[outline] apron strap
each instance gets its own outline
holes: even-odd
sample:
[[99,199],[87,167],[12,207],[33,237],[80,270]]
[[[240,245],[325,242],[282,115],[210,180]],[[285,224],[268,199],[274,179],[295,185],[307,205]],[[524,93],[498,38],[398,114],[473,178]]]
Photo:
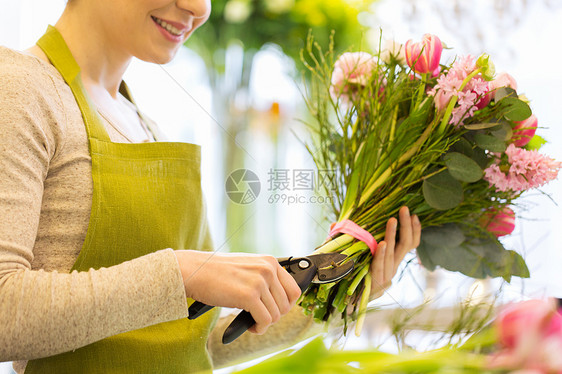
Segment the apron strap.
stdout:
[[151,119],[146,116],[139,110],[137,105],[133,98],[130,89],[123,79],[120,84],[119,91],[120,94],[131,103],[134,105],[137,114],[148,130],[153,137],[155,141],[161,141],[163,138],[159,130]]
[[83,85],[80,74],[80,69],[62,36],[56,28],[49,25],[46,33],[38,40],[37,44],[47,56],[51,62],[60,73],[65,81],[71,88],[83,117],[87,133],[89,139],[93,138],[98,140],[110,142],[110,139],[96,110],[94,110],[95,106],[89,98]]

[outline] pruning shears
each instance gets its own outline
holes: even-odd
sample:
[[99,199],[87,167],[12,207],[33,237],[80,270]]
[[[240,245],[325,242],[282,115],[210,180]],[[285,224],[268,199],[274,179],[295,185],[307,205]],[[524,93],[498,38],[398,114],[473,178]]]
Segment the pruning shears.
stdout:
[[[355,263],[351,260],[345,261],[348,256],[340,253],[323,253],[321,254],[314,254],[302,257],[286,257],[277,259],[279,263],[295,280],[303,293],[309,287],[311,283],[318,283],[318,284],[335,282],[344,277],[352,271]],[[238,315],[225,330],[222,340],[223,344],[228,344],[234,341],[248,329],[256,323],[250,313],[246,311],[241,311]],[[188,318],[191,320],[199,317],[214,307],[195,300],[195,302],[190,305]]]

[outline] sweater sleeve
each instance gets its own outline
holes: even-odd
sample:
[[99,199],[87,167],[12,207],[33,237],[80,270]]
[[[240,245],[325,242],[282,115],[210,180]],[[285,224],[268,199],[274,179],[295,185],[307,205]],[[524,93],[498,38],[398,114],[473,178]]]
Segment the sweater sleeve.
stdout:
[[60,273],[56,271],[32,270],[33,251],[41,215],[44,182],[48,175],[51,162],[64,142],[65,128],[65,112],[55,84],[50,76],[40,69],[23,69],[15,62],[0,58],[0,213],[0,309],[0,361],[25,360],[44,357],[72,350],[116,334],[187,316],[186,295],[176,257],[171,249],[162,250],[112,267],[84,272]]

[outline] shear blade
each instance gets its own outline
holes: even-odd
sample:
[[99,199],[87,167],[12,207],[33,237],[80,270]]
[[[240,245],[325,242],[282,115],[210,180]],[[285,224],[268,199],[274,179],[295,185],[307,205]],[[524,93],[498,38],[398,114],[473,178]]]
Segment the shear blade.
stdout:
[[327,254],[322,254],[310,256],[309,257],[314,263],[318,270],[312,281],[314,283],[328,283],[337,281],[350,273],[354,267],[354,261],[342,262],[348,257],[340,253],[329,253]]

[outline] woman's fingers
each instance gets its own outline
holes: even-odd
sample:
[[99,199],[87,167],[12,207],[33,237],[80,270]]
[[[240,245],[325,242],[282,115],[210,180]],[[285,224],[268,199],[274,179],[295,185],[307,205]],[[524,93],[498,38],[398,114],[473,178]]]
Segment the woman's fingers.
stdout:
[[417,215],[412,216],[413,232],[413,236],[414,240],[413,244],[413,248],[417,248],[420,244],[422,227],[421,228],[421,224]]
[[419,246],[421,235],[421,225],[419,219],[416,215],[411,216],[407,207],[402,207],[399,212],[400,236],[396,249],[395,261],[394,266],[396,271],[407,253],[418,246]]
[[400,209],[399,214],[399,220],[400,226],[399,233],[400,231],[400,236],[397,248],[398,250],[397,257],[401,260],[410,249],[411,245],[413,242],[413,233],[412,222],[408,208],[405,206]]
[[385,263],[383,285],[385,285],[390,282],[391,282],[394,275],[395,249],[395,241],[397,226],[397,221],[395,218],[391,218],[387,223],[386,231],[385,236],[385,242],[387,243],[387,247],[385,255]]
[[[253,331],[257,334],[261,334],[265,333],[269,326],[274,323],[278,321],[281,316],[281,313],[278,306],[276,301],[273,296],[270,292],[263,292],[261,298],[257,303],[256,308],[252,311],[250,311],[256,323],[253,327]],[[265,311],[261,308],[262,304],[265,308]]]
[[372,298],[381,296],[384,289],[384,284],[385,262],[387,246],[386,242],[382,241],[377,247],[374,258],[371,265],[371,271],[372,283],[370,296]]
[[[399,210],[399,219],[391,218],[387,222],[384,241],[380,242],[371,265],[372,272],[371,272],[373,283],[371,290],[371,297],[379,297],[390,285],[396,273],[399,266],[406,254],[419,245],[421,236],[421,225],[419,219],[416,215],[411,216],[408,208],[405,206]],[[397,226],[399,226],[399,239],[396,243],[396,238]]]
[[261,334],[265,332],[270,325],[279,320],[282,315],[288,313],[300,295],[300,289],[296,282],[278,262],[275,257],[239,254],[212,254],[204,252],[185,250],[175,251],[182,275],[187,296],[209,305],[229,307],[244,309],[251,313],[257,324],[249,330]]
[[252,332],[260,335],[266,332],[266,331],[271,324],[275,322],[274,319],[274,315],[279,315],[279,309],[276,310],[275,302],[271,294],[267,294],[262,296],[262,298],[250,307],[248,311],[251,313],[253,318],[256,323],[248,330]]
[[281,307],[281,313],[284,314],[288,313],[293,305],[296,303],[301,294],[301,291],[299,286],[294,279],[282,266],[278,265],[277,267],[278,271],[278,277],[283,288],[280,293],[285,299],[280,303]]

